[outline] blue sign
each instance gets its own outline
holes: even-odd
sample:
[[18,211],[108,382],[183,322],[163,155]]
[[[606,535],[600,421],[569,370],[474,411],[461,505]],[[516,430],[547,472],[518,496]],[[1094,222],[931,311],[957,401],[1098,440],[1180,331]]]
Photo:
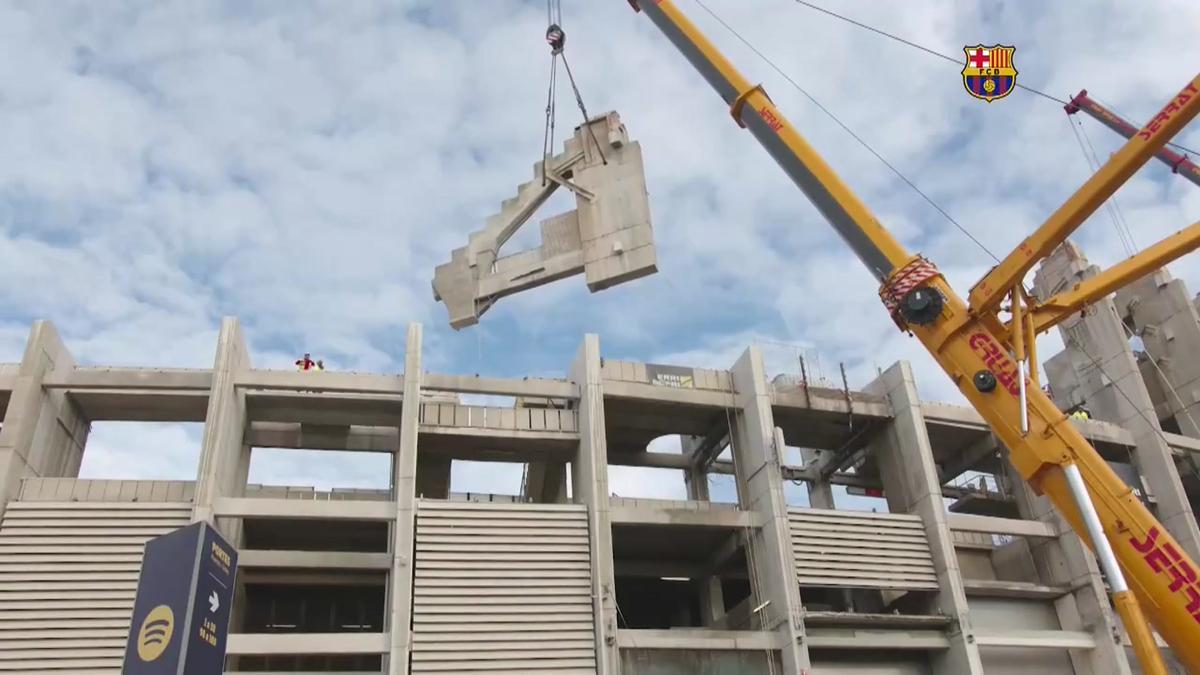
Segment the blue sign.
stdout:
[[122,671],[123,675],[223,675],[226,643],[236,572],[237,553],[209,523],[198,522],[149,541],[146,545]]

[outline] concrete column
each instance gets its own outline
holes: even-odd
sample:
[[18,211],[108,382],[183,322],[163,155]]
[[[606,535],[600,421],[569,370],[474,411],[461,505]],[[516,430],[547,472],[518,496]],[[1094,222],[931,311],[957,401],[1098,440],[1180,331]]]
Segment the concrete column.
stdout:
[[580,444],[572,469],[572,484],[574,500],[587,506],[589,525],[591,565],[593,587],[596,651],[599,675],[619,675],[621,666],[619,649],[617,645],[617,624],[615,578],[612,542],[603,384],[601,372],[599,339],[597,335],[588,334],[570,369],[570,379],[579,385],[579,422]]
[[935,603],[937,610],[954,620],[947,632],[950,649],[931,652],[931,668],[934,675],[959,675],[983,673],[982,663],[970,623],[966,596],[942,497],[940,484],[924,418],[910,365],[904,361],[896,363],[866,387],[867,391],[888,396],[895,417],[871,450],[878,463],[890,512],[918,514],[921,518],[930,547],[939,587]]
[[565,503],[567,499],[566,478],[567,464],[563,462],[530,462],[527,466],[526,480],[522,496],[527,498],[536,503]]
[[[1200,558],[1200,530],[1183,486],[1170,448],[1162,436],[1155,408],[1141,375],[1124,328],[1111,298],[1106,298],[1089,307],[1082,317],[1075,315],[1058,326],[1067,350],[1046,362],[1046,373],[1056,403],[1063,407],[1086,401],[1094,417],[1117,424],[1130,431],[1135,443],[1134,461],[1148,489],[1156,499],[1156,515],[1194,560]],[[1043,262],[1035,277],[1035,294],[1043,299],[1099,272],[1098,268],[1090,265],[1076,246],[1068,241]]]
[[[725,613],[725,605],[721,578],[715,575],[697,579],[695,585],[698,594],[701,624],[706,627],[714,627]],[[694,463],[684,471],[685,486],[688,500],[701,501],[710,501],[710,494],[707,471]],[[681,436],[681,451],[684,457],[693,457],[696,449],[702,442],[702,438],[694,436]]]
[[[828,481],[816,480],[806,482],[809,499],[809,505],[814,508],[834,509],[835,505],[832,490],[832,484]],[[801,452],[802,463],[806,467],[813,465],[820,455],[820,451],[802,447]]]
[[451,477],[452,459],[444,457],[426,457],[419,458],[417,466],[416,483],[416,496],[435,499],[445,499],[449,496]]
[[1096,645],[1094,649],[1068,651],[1076,675],[1128,675],[1131,671],[1124,651],[1117,642],[1118,630],[1103,582],[1094,557],[1047,498],[1035,494],[1007,460],[1007,448],[1001,448],[1005,455],[1004,468],[1021,517],[1030,520],[1037,520],[1054,525],[1062,534],[1055,539],[1030,538],[1026,540],[1041,582],[1048,585],[1063,585],[1073,589],[1054,603],[1062,630],[1092,632]]
[[1122,317],[1128,317],[1152,360],[1148,373],[1145,367],[1141,371],[1166,384],[1155,404],[1160,404],[1174,417],[1181,434],[1200,439],[1200,361],[1195,356],[1200,353],[1200,320],[1183,281],[1172,277],[1167,270],[1161,269],[1116,292],[1115,304]]
[[[707,473],[704,469],[693,462],[684,472],[684,477],[687,499],[691,500],[706,501],[711,500]],[[681,436],[681,451],[684,457],[692,458],[697,448],[702,442],[702,438],[694,436]]]
[[790,530],[782,477],[782,447],[777,444],[771,404],[771,395],[760,350],[752,345],[737,361],[731,370],[736,405],[731,435],[740,509],[757,513],[762,526],[747,532],[746,547],[754,606],[765,605],[751,621],[751,626],[778,633],[784,672],[801,674],[811,668],[801,613],[802,606],[792,550]]
[[90,427],[89,423],[63,391],[47,391],[42,386],[45,376],[52,371],[70,371],[76,366],[52,323],[38,320],[32,327],[14,385],[0,431],[0,516],[8,500],[16,497],[22,477],[77,477]]
[[422,329],[419,323],[413,323],[408,326],[398,446],[393,464],[393,495],[396,500],[396,517],[392,529],[393,564],[389,580],[390,609],[386,626],[390,633],[390,653],[385,666],[389,675],[408,675],[411,646],[412,603],[414,576],[419,414],[422,383]]
[[698,580],[701,620],[702,625],[706,627],[712,627],[716,626],[725,613],[725,604],[721,579],[717,576],[711,576]]
[[249,354],[238,320],[227,316],[222,321],[214,363],[198,471],[193,521],[203,520],[212,523],[236,545],[240,545],[240,521],[233,519],[214,520],[214,508],[217,498],[243,495],[245,486],[245,475],[248,470],[250,449],[246,442],[246,430],[249,424],[246,412],[245,394],[234,386],[236,372],[251,368]]

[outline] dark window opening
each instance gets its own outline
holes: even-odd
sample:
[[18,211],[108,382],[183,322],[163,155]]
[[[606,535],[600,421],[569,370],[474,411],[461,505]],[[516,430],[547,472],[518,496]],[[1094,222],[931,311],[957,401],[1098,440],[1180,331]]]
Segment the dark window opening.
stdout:
[[261,550],[336,551],[361,552],[388,552],[388,523],[379,521],[299,519],[246,518],[244,522],[244,541],[243,548]]

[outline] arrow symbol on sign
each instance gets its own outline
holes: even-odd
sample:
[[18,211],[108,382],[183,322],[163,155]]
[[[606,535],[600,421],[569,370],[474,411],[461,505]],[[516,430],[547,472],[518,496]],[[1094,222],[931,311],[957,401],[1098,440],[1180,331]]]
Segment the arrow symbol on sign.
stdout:
[[210,607],[210,612],[216,612],[220,605],[219,600],[217,593],[214,590],[209,597],[208,600]]

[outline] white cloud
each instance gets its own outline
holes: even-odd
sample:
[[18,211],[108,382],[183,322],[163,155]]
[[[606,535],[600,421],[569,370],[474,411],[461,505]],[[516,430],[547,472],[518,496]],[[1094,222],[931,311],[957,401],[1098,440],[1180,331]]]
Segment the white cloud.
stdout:
[[[898,358],[912,359],[925,397],[953,400],[957,395],[915,341],[896,332],[881,309],[873,281],[816,212],[667,41],[624,3],[567,3],[568,54],[591,111],[618,110],[645,154],[662,272],[645,280],[590,296],[577,278],[500,302],[475,329],[454,333],[429,291],[431,272],[526,178],[540,151],[547,59],[541,6],[499,0],[486,3],[291,3],[281,6],[169,3],[98,6],[87,2],[11,3],[0,8],[0,41],[14,57],[0,62],[0,360],[17,360],[33,318],[53,319],[82,363],[209,366],[221,315],[241,317],[258,366],[287,367],[295,352],[311,351],[338,369],[401,370],[405,323],[425,323],[426,367],[453,372],[516,375],[565,373],[586,331],[600,333],[605,355],[727,367],[756,339],[811,348],[833,379],[844,360],[855,387]],[[965,95],[957,67],[785,0],[756,3],[705,1],[999,255],[1015,246],[1088,176],[1060,106],[1023,91],[988,106]],[[998,41],[1017,45],[1019,81],[1061,97],[1083,88],[1140,122],[1192,76],[1200,53],[1190,32],[1200,21],[1200,5],[1182,0],[1106,4],[1083,13],[1073,6],[829,0],[828,7],[955,56],[964,44]],[[905,243],[938,261],[963,294],[991,259],[691,1],[680,4],[753,81],[760,81],[828,162]],[[1121,207],[1141,247],[1197,219],[1200,192],[1153,163],[1120,192]],[[1125,254],[1106,213],[1099,213],[1077,235],[1094,261],[1111,264]],[[1119,146],[1112,132],[1083,120],[1101,158]],[[794,353],[785,347],[768,354],[769,370],[795,372]],[[1172,269],[1200,291],[1200,264],[1192,257]],[[578,121],[572,100],[559,100],[560,131]],[[1200,147],[1200,128],[1195,123],[1176,140]]]

